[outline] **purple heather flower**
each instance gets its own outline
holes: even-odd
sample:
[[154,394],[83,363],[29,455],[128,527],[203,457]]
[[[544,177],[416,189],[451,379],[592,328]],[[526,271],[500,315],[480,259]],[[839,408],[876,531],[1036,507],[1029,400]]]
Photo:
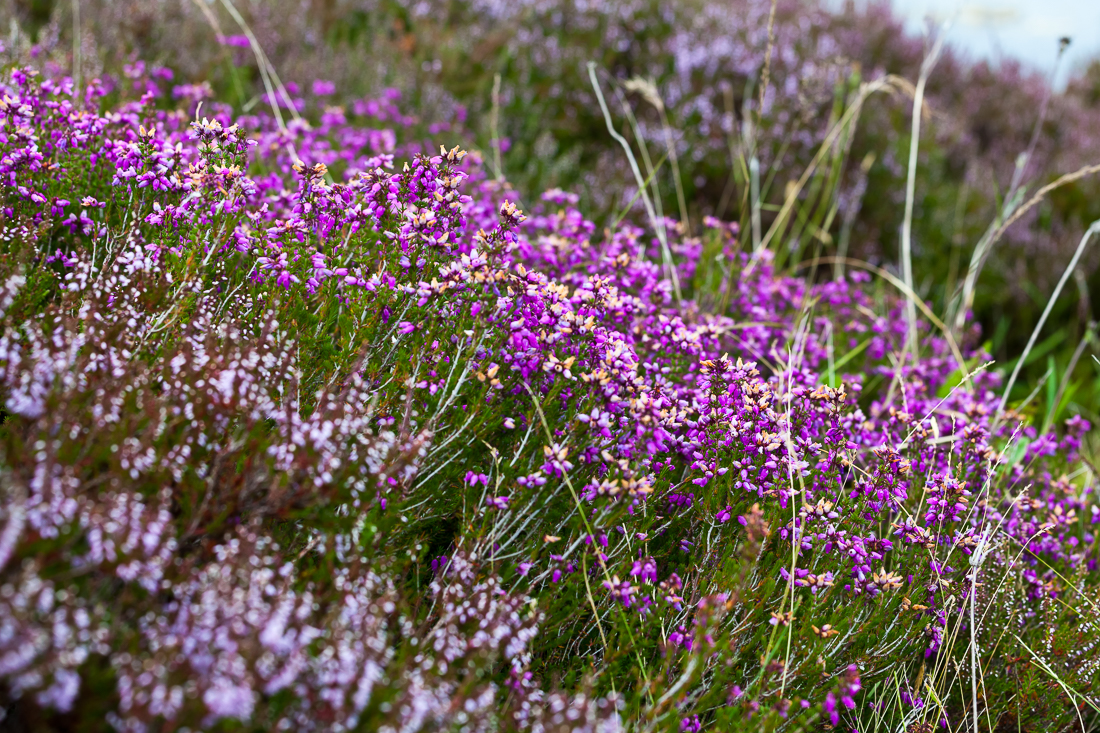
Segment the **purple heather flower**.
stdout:
[[221,37],[221,43],[227,46],[241,48],[248,48],[250,44],[248,37],[244,35],[231,35]]

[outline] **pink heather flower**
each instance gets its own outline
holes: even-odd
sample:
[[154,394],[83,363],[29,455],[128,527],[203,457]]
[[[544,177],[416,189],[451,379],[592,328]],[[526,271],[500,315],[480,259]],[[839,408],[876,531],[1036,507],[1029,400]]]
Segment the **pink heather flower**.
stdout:
[[67,712],[71,710],[80,688],[80,677],[77,672],[67,669],[59,669],[54,674],[54,682],[48,687],[35,695],[35,699],[38,704],[47,708],[53,708],[61,712]]
[[832,692],[828,692],[822,706],[824,714],[827,715],[830,721],[831,725],[835,726],[839,724],[839,713],[837,709],[837,702],[835,694]]
[[240,48],[247,48],[250,46],[250,42],[247,36],[243,35],[231,35],[221,37],[221,44],[226,46]]
[[314,80],[312,83],[312,91],[315,96],[328,96],[334,94],[336,91],[336,86],[334,82],[325,80]]
[[299,278],[291,273],[287,270],[283,270],[279,274],[276,279],[277,284],[287,289],[290,289],[291,284],[300,282]]
[[652,557],[648,557],[642,560],[635,561],[631,570],[630,575],[638,578],[643,582],[655,583],[657,580],[657,566],[655,561]]
[[211,721],[224,718],[233,718],[244,721],[251,717],[256,701],[256,692],[250,688],[236,684],[222,676],[214,679],[213,684],[203,693],[203,701],[210,713]]
[[464,478],[464,482],[474,486],[478,485],[479,483],[487,487],[489,482],[489,477],[487,474],[479,473],[472,471],[467,471]]
[[667,639],[669,643],[675,646],[679,646],[689,651],[691,650],[693,643],[693,639],[692,634],[688,633],[687,628],[681,624],[675,630],[668,634]]
[[1075,415],[1065,421],[1065,426],[1068,433],[1075,436],[1081,436],[1088,433],[1091,429],[1091,423],[1079,415]]
[[213,90],[209,83],[204,81],[200,84],[188,84],[175,86],[172,91],[172,96],[177,99],[181,99],[192,102],[196,102],[213,97]]

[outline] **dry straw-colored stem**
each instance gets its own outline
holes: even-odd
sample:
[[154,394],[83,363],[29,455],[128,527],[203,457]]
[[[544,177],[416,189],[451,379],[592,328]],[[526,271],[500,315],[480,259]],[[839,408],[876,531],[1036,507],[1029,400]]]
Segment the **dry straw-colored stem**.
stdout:
[[[955,303],[958,309],[955,313],[954,326],[956,330],[961,328],[966,314],[972,306],[978,277],[990,255],[995,244],[1009,228],[1056,189],[1100,172],[1100,164],[1093,164],[1064,175],[1039,189],[1026,203],[1015,208],[1012,214],[1000,225],[991,229],[979,242],[972,257],[959,300]],[[953,320],[949,315],[948,320]]]
[[[915,195],[915,185],[923,102],[927,80],[942,51],[946,34],[946,26],[939,31],[931,50],[923,61],[914,94],[910,144],[907,177],[905,207],[901,236],[901,267],[905,284],[910,291],[914,288],[912,261],[912,223]],[[918,348],[916,322],[916,310],[913,299],[907,299],[906,305],[907,331],[906,351],[916,357]]]
[[888,75],[879,79],[861,84],[855,100],[840,119],[832,127],[819,147],[818,151],[802,175],[794,184],[789,186],[785,200],[773,223],[760,244],[759,250],[767,248],[773,239],[777,237],[795,205],[801,192],[837,139],[859,114],[866,99],[876,92],[915,94],[915,89],[911,83],[899,76]]
[[1100,170],[1099,166],[1087,166],[1065,176],[1042,188],[1022,207],[1017,206],[1024,192],[1020,187],[1036,148],[1047,113],[1053,90],[1054,79],[1070,40],[1065,37],[1059,41],[1058,52],[1027,149],[1018,156],[1012,179],[1005,195],[1003,207],[975,247],[964,283],[958,297],[951,300],[947,320],[952,321],[955,329],[962,329],[967,313],[972,306],[978,277],[988,258],[994,244],[1003,234],[1007,228],[1054,189]]
[[1001,419],[1012,389],[1021,370],[1061,292],[1069,278],[1074,271],[1088,243],[1093,235],[1100,231],[1100,220],[1092,223],[1083,236],[1071,260],[1050,297],[1038,322],[1035,327],[1023,352],[1016,363],[1000,400],[997,412],[997,423]]
[[651,200],[645,189],[645,183],[630,144],[615,128],[597,77],[595,62],[587,62],[588,73],[609,133],[623,148],[640,191],[648,215],[660,241],[663,257],[671,282],[676,303],[682,303],[682,295],[679,279],[667,240],[667,236],[662,222],[658,218]]
[[[266,55],[248,24],[230,0],[221,0],[222,5],[245,34],[257,63],[273,115],[280,130],[285,133],[287,129],[280,108],[276,94],[277,89],[292,117],[296,120],[301,119],[277,73]],[[192,0],[213,30],[219,43],[224,42],[225,37],[216,16],[204,0]],[[292,160],[299,160],[292,142],[287,139],[286,150]]]
[[1052,191],[1081,179],[1100,172],[1100,163],[1083,167],[1075,171],[1062,176],[1038,190],[1026,203],[1021,206],[993,233],[989,244],[989,248],[1000,238],[1009,227],[1017,221],[1032,208],[1042,201]]

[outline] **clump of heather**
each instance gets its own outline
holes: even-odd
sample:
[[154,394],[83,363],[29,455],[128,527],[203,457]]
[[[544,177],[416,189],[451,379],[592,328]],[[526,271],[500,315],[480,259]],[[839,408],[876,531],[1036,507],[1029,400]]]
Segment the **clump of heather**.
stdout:
[[1001,382],[978,349],[928,325],[908,344],[904,302],[857,269],[832,279],[779,272],[768,252],[746,253],[737,226],[709,218],[699,234],[664,219],[667,244],[633,223],[602,228],[580,215],[574,194],[556,190],[527,200],[486,175],[476,155],[404,139],[399,115],[368,99],[350,113],[310,109],[291,124],[264,113],[235,117],[218,104],[175,109],[155,82],[108,105],[103,81],[77,91],[70,80],[12,68],[0,84],[0,151],[4,220],[0,243],[0,392],[3,398],[0,558],[0,679],[6,716],[45,729],[102,721],[124,732],[193,728],[592,731],[806,726],[927,725],[994,727],[1010,720],[1030,729],[1074,721],[1099,678],[1095,475],[1079,448],[1085,420],[1041,433],[1017,411],[1000,412]]

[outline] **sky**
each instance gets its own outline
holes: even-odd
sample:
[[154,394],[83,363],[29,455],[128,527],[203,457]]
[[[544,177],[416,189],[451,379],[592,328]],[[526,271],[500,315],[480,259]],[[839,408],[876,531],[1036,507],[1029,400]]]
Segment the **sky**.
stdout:
[[907,27],[913,32],[920,33],[926,28],[925,19],[931,16],[938,22],[950,20],[948,42],[972,58],[997,59],[1005,57],[1016,57],[1041,70],[1051,71],[1054,65],[1059,37],[1068,36],[1073,40],[1063,59],[1054,83],[1061,89],[1074,66],[1079,67],[1093,57],[1100,56],[1100,0],[890,0],[897,12],[905,18]]

